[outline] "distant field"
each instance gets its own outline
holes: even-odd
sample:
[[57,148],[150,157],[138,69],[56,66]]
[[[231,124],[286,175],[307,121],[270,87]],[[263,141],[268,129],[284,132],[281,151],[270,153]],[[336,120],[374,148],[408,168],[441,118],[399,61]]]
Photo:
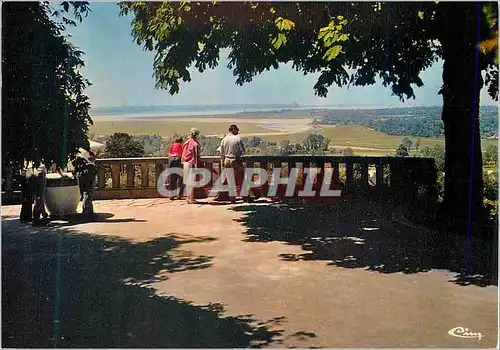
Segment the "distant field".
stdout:
[[[391,150],[391,152],[398,147],[402,140],[403,136],[392,136],[358,125],[315,125],[313,129],[307,132],[298,133],[290,135],[277,135],[263,136],[262,138],[269,141],[274,140],[279,141],[285,139],[299,141],[305,138],[310,132],[319,133],[330,139],[331,145],[336,145],[353,147],[360,147],[374,149]],[[420,138],[421,147],[438,143],[443,143],[445,139],[439,138]],[[418,138],[414,137],[410,137],[415,143]]]
[[[108,135],[117,132],[125,132],[133,135],[148,134],[157,134],[163,136],[169,136],[175,133],[186,135],[192,127],[198,128],[202,135],[226,134],[231,121],[223,122],[198,122],[196,123],[184,121],[165,121],[143,120],[134,120],[132,121],[95,121],[91,131],[98,135]],[[251,133],[262,133],[269,132],[269,129],[264,128],[252,123],[238,123],[240,129],[244,130]]]
[[144,134],[158,134],[164,136],[169,136],[175,133],[186,135],[192,127],[198,128],[202,135],[208,136],[219,135],[227,133],[229,125],[233,123],[237,124],[243,136],[274,134],[287,133],[296,133],[305,131],[311,128],[312,119],[307,117],[297,118],[279,118],[265,117],[246,119],[238,119],[235,115],[232,119],[224,116],[209,117],[205,116],[201,117],[191,117],[160,117],[138,118],[103,118],[95,119],[90,131],[98,135],[107,135],[117,132],[124,132],[135,135]]
[[[358,125],[315,125],[314,128],[306,132],[287,135],[276,135],[262,136],[263,139],[269,141],[279,141],[286,139],[297,141],[303,140],[309,133],[318,133],[330,139],[331,145],[337,145],[348,146],[352,148],[359,147],[386,150],[394,151],[399,145],[404,136],[397,136],[389,135]],[[436,144],[444,144],[444,138],[437,138],[415,137],[411,136],[409,137],[414,143],[420,139],[420,147]],[[498,140],[483,139],[482,142],[483,147],[493,144],[497,144]]]
[[[107,135],[117,132],[125,132],[133,135],[148,134],[158,134],[164,136],[169,136],[175,133],[186,135],[191,127],[197,127],[205,136],[221,135],[227,133],[229,124],[237,123],[243,136],[257,135],[266,141],[279,141],[287,139],[293,141],[301,141],[311,133],[319,133],[330,139],[331,146],[339,150],[346,147],[351,147],[356,155],[374,156],[392,154],[401,142],[404,136],[392,136],[358,125],[311,125],[312,119],[307,117],[299,118],[275,118],[263,115],[258,118],[247,119],[247,118],[236,119],[236,115],[232,118],[224,117],[181,117],[118,119],[97,119],[90,131],[98,135]],[[414,143],[420,138],[420,147],[436,144],[444,144],[444,138],[409,137]],[[498,140],[490,140],[484,139],[481,146],[486,147],[491,144],[497,144]]]

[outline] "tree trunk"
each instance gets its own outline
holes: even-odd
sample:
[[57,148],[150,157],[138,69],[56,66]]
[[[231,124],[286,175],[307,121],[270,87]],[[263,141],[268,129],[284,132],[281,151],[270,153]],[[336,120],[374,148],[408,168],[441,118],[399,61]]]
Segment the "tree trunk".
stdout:
[[442,45],[444,62],[443,71],[443,87],[441,91],[443,98],[442,120],[444,124],[445,138],[445,174],[444,205],[445,213],[453,218],[475,221],[480,221],[482,217],[483,178],[481,144],[479,125],[479,96],[483,83],[481,71],[485,66],[485,59],[477,51],[477,43],[484,38],[487,29],[484,16],[479,3],[442,3],[438,19],[442,25],[440,32],[440,41]]
[[5,182],[3,185],[3,189],[6,193],[6,195],[9,199],[12,194],[13,190],[12,186],[13,174],[13,167],[9,164],[11,163],[6,163],[2,166],[4,166],[5,176]]

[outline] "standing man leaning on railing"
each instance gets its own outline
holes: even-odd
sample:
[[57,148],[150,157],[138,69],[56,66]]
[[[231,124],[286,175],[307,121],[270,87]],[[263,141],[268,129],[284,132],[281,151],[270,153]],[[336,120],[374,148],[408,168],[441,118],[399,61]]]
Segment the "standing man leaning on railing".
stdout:
[[[233,169],[237,194],[240,194],[245,173],[242,159],[245,149],[243,142],[239,135],[239,128],[233,123],[229,128],[229,133],[222,139],[220,149],[221,147],[221,164],[226,169]],[[234,204],[236,198],[230,194],[229,198]],[[245,200],[249,198],[244,198]]]

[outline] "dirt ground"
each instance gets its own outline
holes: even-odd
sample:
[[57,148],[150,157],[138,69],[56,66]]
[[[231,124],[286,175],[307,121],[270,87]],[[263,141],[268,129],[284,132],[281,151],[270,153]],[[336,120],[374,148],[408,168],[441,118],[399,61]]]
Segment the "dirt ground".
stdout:
[[[2,346],[7,347],[210,347],[226,348],[243,347],[410,347],[491,348],[497,345],[497,285],[457,284],[455,271],[463,256],[460,240],[454,239],[456,247],[431,233],[408,228],[393,222],[381,209],[371,205],[357,207],[287,206],[265,203],[228,205],[205,201],[197,206],[164,199],[96,201],[95,208],[99,215],[97,221],[84,224],[77,217],[52,222],[49,226],[38,228],[20,224],[18,220],[19,206],[2,206]],[[459,325],[482,335],[480,339],[457,338],[447,333]]]

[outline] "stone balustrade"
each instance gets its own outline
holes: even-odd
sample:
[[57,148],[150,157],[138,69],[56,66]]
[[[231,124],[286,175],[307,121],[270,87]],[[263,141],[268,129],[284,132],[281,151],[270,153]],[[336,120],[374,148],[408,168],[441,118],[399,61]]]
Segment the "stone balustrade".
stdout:
[[[315,167],[321,169],[317,180],[322,181],[325,176],[345,194],[353,193],[370,194],[389,194],[408,200],[420,193],[428,197],[435,197],[436,171],[433,159],[412,157],[375,157],[353,156],[263,156],[254,155],[244,157],[245,167],[256,167],[265,168],[270,175],[273,168],[282,167],[284,177],[290,168],[295,167],[299,169],[299,183],[304,181],[301,169],[309,167]],[[150,198],[161,197],[157,189],[157,180],[162,171],[166,168],[167,157],[142,157],[140,158],[112,158],[95,160],[98,167],[98,183],[95,195],[95,199],[144,198]],[[213,173],[211,181],[206,187],[210,188],[220,174],[220,157],[202,157],[203,166]]]
[[[414,202],[417,197],[432,201],[437,198],[436,182],[437,176],[434,160],[430,158],[406,157],[386,157],[340,156],[331,155],[323,156],[304,156],[300,155],[284,156],[266,156],[253,155],[244,157],[245,166],[265,168],[271,176],[272,169],[278,167],[282,168],[282,175],[286,176],[290,168],[297,167],[299,175],[298,182],[303,184],[304,178],[302,168],[315,167],[321,169],[316,181],[321,182],[325,176],[333,185],[332,189],[342,189],[342,196],[351,194],[374,195],[386,198],[390,196],[394,199]],[[161,197],[157,189],[157,183],[158,177],[167,165],[167,157],[143,157],[139,158],[109,158],[96,160],[98,171],[98,181],[94,199],[147,198]],[[204,156],[202,160],[203,166],[213,173],[210,183],[206,186],[207,190],[212,186],[220,174],[220,157]],[[20,190],[5,181],[2,190],[2,200],[4,204],[17,203],[20,199]]]

